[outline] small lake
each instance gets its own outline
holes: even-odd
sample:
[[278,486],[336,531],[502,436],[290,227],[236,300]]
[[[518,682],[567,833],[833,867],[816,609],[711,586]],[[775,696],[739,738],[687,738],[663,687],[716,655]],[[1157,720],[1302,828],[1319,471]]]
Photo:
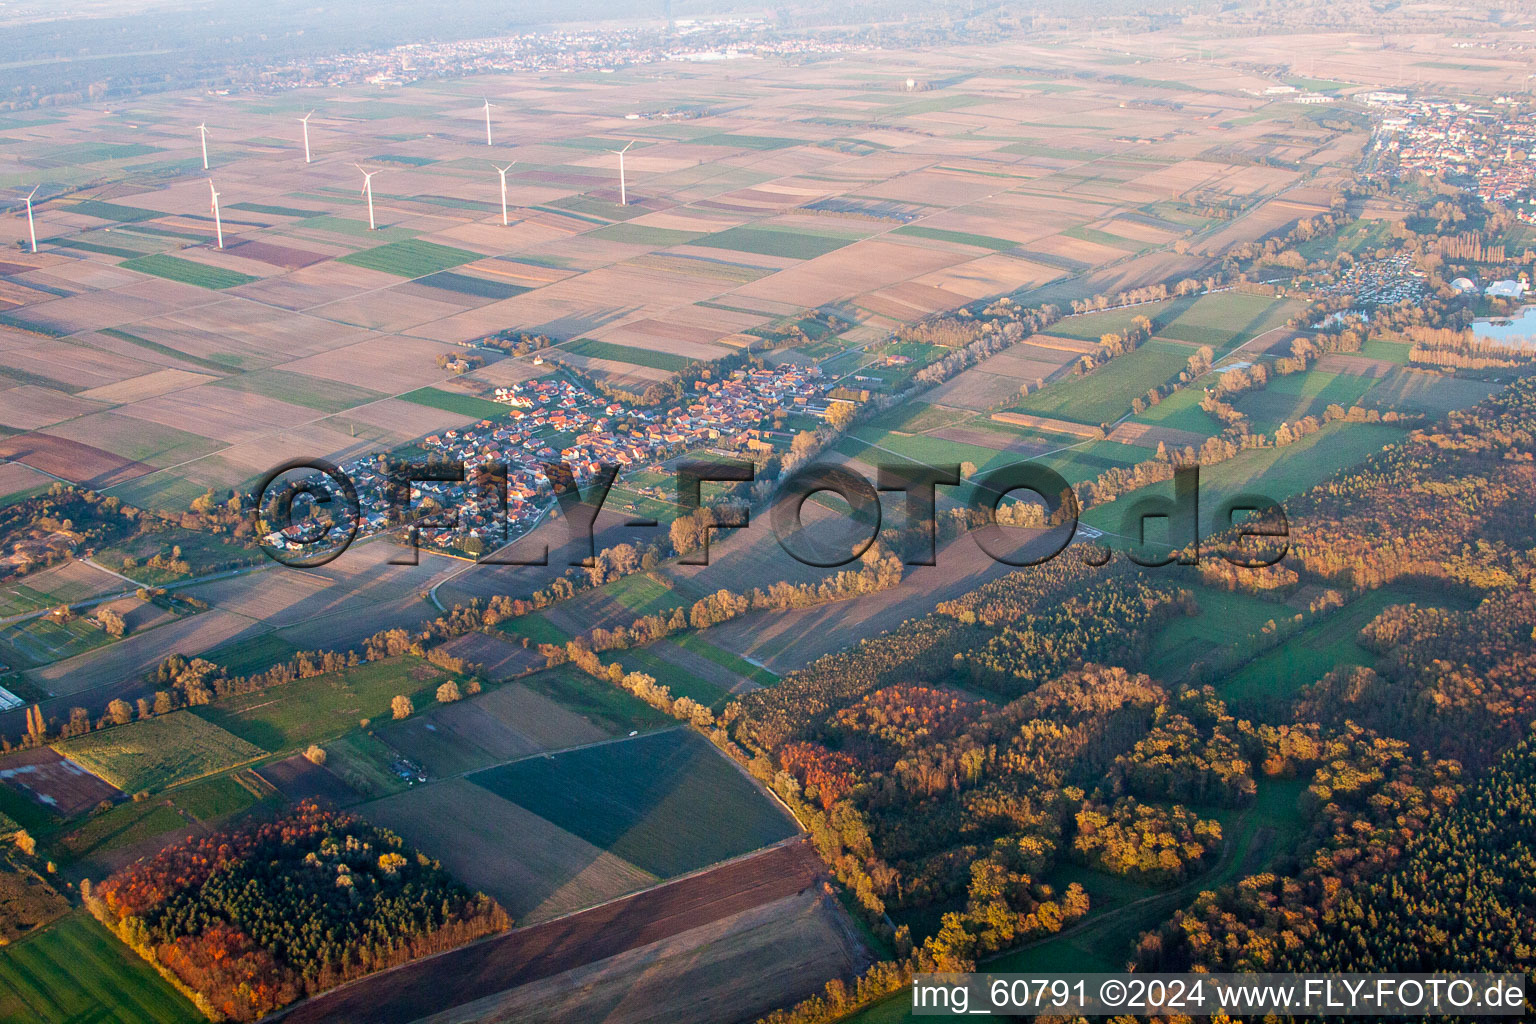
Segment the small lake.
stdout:
[[1495,342],[1513,344],[1536,342],[1536,306],[1526,306],[1512,317],[1475,321],[1471,328],[1477,337]]

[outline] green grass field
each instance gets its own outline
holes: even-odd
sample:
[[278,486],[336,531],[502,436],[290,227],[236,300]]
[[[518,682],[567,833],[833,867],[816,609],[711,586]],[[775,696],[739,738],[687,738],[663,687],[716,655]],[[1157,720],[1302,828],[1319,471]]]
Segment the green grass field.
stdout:
[[1199,406],[1205,394],[1202,387],[1194,386],[1179,389],[1135,418],[1136,421],[1210,436],[1220,432],[1222,425]]
[[1098,229],[1080,226],[1062,230],[1063,236],[1091,242],[1097,244],[1133,252],[1137,252],[1149,247],[1148,243],[1141,242]]
[[133,223],[155,219],[166,215],[159,211],[143,208],[133,207],[97,200],[84,200],[67,208],[70,212],[116,223]]
[[417,239],[406,239],[359,251],[339,258],[340,262],[407,278],[418,278],[482,259],[478,253]]
[[193,1024],[207,1019],[150,967],[83,911],[76,911],[43,931],[0,950],[0,1024]]
[[1194,352],[1186,347],[1152,338],[1133,351],[1112,359],[1086,375],[1067,377],[1031,394],[1012,407],[1018,411],[1090,424],[1113,422],[1130,411],[1132,401],[1152,387],[1162,384],[1180,372]]
[[960,424],[974,418],[975,414],[972,410],[955,409],[915,402],[900,405],[884,412],[868,422],[867,426],[873,429],[911,433],[918,433]]
[[518,761],[469,776],[469,780],[660,877],[671,877],[755,850],[796,834],[793,822],[705,739],[687,729],[673,729],[634,738]]
[[740,226],[713,233],[688,243],[692,246],[798,259],[810,259],[825,255],[849,244],[856,239],[851,238],[753,226]]
[[405,400],[417,404],[461,415],[475,420],[502,417],[509,411],[507,406],[489,400],[427,386],[400,396]]
[[123,268],[179,282],[215,290],[227,289],[256,281],[258,277],[221,268],[208,266],[188,260],[163,254],[153,254],[129,260],[119,265]]
[[1439,607],[1454,606],[1455,602],[1440,599],[1441,595],[1406,586],[1389,586],[1366,594],[1301,630],[1274,649],[1250,661],[1218,686],[1221,695],[1234,701],[1276,695],[1289,696],[1303,686],[1316,682],[1334,668],[1373,664],[1376,658],[1356,642],[1358,631],[1390,605],[1411,603]]
[[1469,408],[1500,389],[1500,384],[1433,373],[1423,373],[1405,369],[1392,371],[1375,383],[1362,405],[1413,413],[1422,413],[1438,418],[1453,410]]
[[274,665],[289,659],[299,652],[298,647],[272,633],[267,633],[231,644],[208,653],[207,658],[226,668],[231,675],[249,675],[266,670]]
[[565,645],[572,636],[537,612],[531,612],[524,615],[502,621],[495,628],[517,639],[526,638],[533,644],[546,644]]
[[1348,373],[1335,373],[1312,368],[1305,372],[1272,378],[1265,388],[1239,396],[1235,406],[1247,416],[1255,432],[1271,433],[1283,423],[1292,423],[1306,416],[1321,416],[1328,405],[1337,404],[1346,410],[1360,402],[1375,383],[1375,379]]
[[446,673],[416,658],[404,657],[369,663],[338,673],[298,680],[267,690],[234,696],[196,709],[197,715],[248,742],[278,753],[329,740],[355,728],[362,718],[386,720],[390,714],[390,702],[395,695],[411,696],[418,708],[426,706]]
[[1219,355],[1273,328],[1283,326],[1287,320],[1305,307],[1295,300],[1278,300],[1267,296],[1228,291],[1201,296],[1170,323],[1159,327],[1158,333],[1167,338],[1211,346]]
[[263,756],[264,750],[187,711],[145,719],[56,743],[53,748],[126,793],[158,789],[212,774]]
[[669,612],[675,608],[683,606],[686,602],[671,589],[663,585],[650,575],[643,573],[633,573],[605,586],[600,593],[619,603],[639,617],[665,611]]
[[1372,338],[1366,340],[1361,346],[1359,354],[1368,358],[1381,360],[1405,366],[1409,360],[1409,354],[1412,347],[1409,343],[1387,341],[1379,339]]
[[742,658],[711,643],[698,633],[687,633],[673,640],[678,647],[703,657],[735,674],[751,680],[762,686],[771,686],[779,682],[779,677],[771,671],[754,665]]
[[255,793],[237,780],[237,776],[248,773],[235,773],[204,780],[179,788],[173,795],[173,801],[177,807],[203,822],[212,823],[247,810],[259,801]]
[[612,734],[623,734],[633,730],[649,731],[676,725],[675,720],[618,687],[595,679],[573,668],[562,666],[519,678],[520,684],[587,718],[600,728]]
[[1195,302],[1192,298],[1180,298],[1160,302],[1146,303],[1118,309],[1067,317],[1046,328],[1048,334],[1081,340],[1096,341],[1105,333],[1125,331],[1136,317],[1144,316],[1153,322],[1154,330],[1170,322]]
[[[1200,505],[1206,523],[1202,528],[1203,536],[1215,532],[1214,516],[1223,502],[1241,493],[1256,494],[1278,501],[1307,489],[1403,437],[1404,429],[1395,425],[1334,422],[1290,446],[1276,448],[1249,449],[1224,462],[1201,468]],[[1172,496],[1172,485],[1158,484],[1132,492],[1109,504],[1097,506],[1084,513],[1082,521],[1097,528],[1126,533],[1123,517],[1135,501],[1150,495]]]
[[714,133],[701,136],[691,141],[697,145],[717,146],[747,149],[757,151],[766,151],[803,145],[803,140],[789,138],[732,133]]
[[1195,616],[1181,616],[1168,621],[1153,639],[1142,664],[1142,669],[1158,680],[1175,680],[1195,661],[1215,650],[1240,642],[1262,629],[1266,622],[1290,617],[1295,611],[1283,604],[1263,600],[1244,593],[1201,587],[1193,587],[1199,611]]
[[397,754],[381,740],[370,734],[360,731],[355,731],[326,742],[324,748],[327,754],[326,768],[364,797],[380,797],[405,790],[406,784],[388,767]]
[[179,829],[191,830],[191,824],[184,819],[161,797],[146,801],[122,802],[106,811],[93,814],[77,827],[59,836],[50,845],[50,852],[65,862],[79,861],[104,855],[145,840]]
[[663,660],[646,648],[634,648],[620,652],[615,652],[614,657],[628,671],[638,671],[652,676],[659,683],[667,686],[674,697],[687,697],[712,708],[722,707],[730,698],[729,692],[713,683]]
[[559,350],[590,358],[605,359],[677,373],[693,364],[694,360],[674,354],[633,346],[621,345],[588,338],[581,338],[561,346]]

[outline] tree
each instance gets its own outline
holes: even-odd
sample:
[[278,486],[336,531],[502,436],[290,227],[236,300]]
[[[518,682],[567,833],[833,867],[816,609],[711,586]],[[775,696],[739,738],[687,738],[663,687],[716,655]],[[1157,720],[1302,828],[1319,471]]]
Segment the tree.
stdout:
[[16,845],[24,855],[31,856],[35,854],[36,850],[36,841],[26,830],[20,830],[15,835],[14,840]]
[[458,701],[463,698],[456,681],[450,680],[438,686],[436,693],[436,702],[444,704]]
[[311,744],[304,752],[304,757],[312,763],[318,766],[322,766],[326,763],[327,755],[325,750],[317,744]]
[[403,695],[396,695],[391,702],[391,708],[394,719],[398,720],[410,717],[414,712],[414,707],[410,697]]
[[122,699],[113,699],[107,707],[107,718],[115,725],[126,725],[132,720],[133,714],[132,706]]
[[103,607],[99,611],[96,617],[105,632],[111,637],[120,638],[126,634],[127,629],[125,620],[121,615],[109,608]]
[[826,422],[837,431],[845,430],[851,423],[856,411],[855,405],[847,402],[836,401],[829,406],[826,413]]

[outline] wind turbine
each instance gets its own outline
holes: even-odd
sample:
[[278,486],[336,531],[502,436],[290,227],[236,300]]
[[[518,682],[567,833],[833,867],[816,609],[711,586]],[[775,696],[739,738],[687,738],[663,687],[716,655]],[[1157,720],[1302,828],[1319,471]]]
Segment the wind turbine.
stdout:
[[311,155],[308,131],[308,122],[315,111],[311,110],[310,112],[300,119],[303,126],[303,136],[306,164],[311,163]]
[[208,171],[209,165],[206,141],[208,133],[205,122],[197,127],[201,134],[203,169]]
[[486,128],[486,138],[488,147],[492,145],[491,126],[490,113],[492,106],[486,97],[484,104],[484,109]]
[[215,188],[213,180],[210,177],[209,181],[211,200],[211,211],[215,219],[218,247],[221,251],[224,247],[220,211],[218,200],[219,196]]
[[31,242],[31,251],[34,255],[38,252],[32,205],[32,200],[36,193],[40,189],[40,185],[33,189],[27,198],[26,202],[29,231]]
[[506,173],[511,167],[515,165],[516,160],[504,167],[496,167],[500,178],[500,191],[503,226],[509,226],[507,207],[507,198]]
[[616,151],[619,158],[619,167],[621,190],[621,206],[627,206],[627,195],[625,178],[624,153],[635,143],[631,140],[623,149]]
[[364,186],[362,192],[367,198],[369,215],[370,230],[376,230],[374,215],[373,199],[371,188],[371,179],[378,171],[370,172],[361,167],[361,165],[353,164],[364,176]]

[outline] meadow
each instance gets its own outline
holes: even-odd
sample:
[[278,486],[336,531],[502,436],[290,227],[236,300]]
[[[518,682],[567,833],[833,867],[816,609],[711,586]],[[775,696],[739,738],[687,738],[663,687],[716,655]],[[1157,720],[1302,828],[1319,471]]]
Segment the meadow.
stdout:
[[83,910],[78,910],[37,934],[0,949],[0,1024],[81,1024],[97,1022],[116,1024],[200,1024],[207,1019],[148,965],[129,950]]
[[1221,424],[1200,407],[1204,394],[1204,389],[1200,387],[1185,387],[1176,391],[1134,418],[1138,422],[1209,436],[1220,432]]
[[333,739],[356,727],[362,718],[388,719],[392,697],[401,694],[412,698],[417,707],[425,707],[447,673],[418,659],[409,656],[369,663],[337,673],[298,680],[266,690],[234,696],[196,709],[193,713],[248,743],[278,753]]
[[792,836],[796,828],[787,816],[706,740],[690,731],[676,729],[520,761],[470,776],[468,780],[529,810],[582,839],[662,878],[701,868]]
[[[1288,446],[1249,449],[1224,462],[1200,469],[1200,504],[1203,516],[1213,516],[1202,529],[1205,536],[1229,525],[1213,519],[1222,502],[1241,494],[1256,494],[1278,502],[1316,484],[1403,437],[1403,428],[1388,424],[1371,424],[1336,421]],[[1122,522],[1128,508],[1147,495],[1172,496],[1171,485],[1159,484],[1133,491],[1113,502],[1086,510],[1082,522],[1100,529],[1124,532],[1128,525]]]
[[688,697],[714,709],[722,707],[730,698],[730,693],[721,687],[689,671],[664,660],[648,648],[634,648],[614,654],[615,659],[628,671],[638,671],[652,676],[659,683],[667,686],[674,697]]
[[132,722],[56,743],[54,749],[126,793],[160,789],[216,773],[262,757],[267,752],[186,710]]
[[1220,355],[1270,330],[1284,325],[1289,318],[1303,311],[1305,307],[1301,302],[1292,300],[1277,300],[1267,296],[1227,291],[1200,296],[1171,322],[1158,328],[1157,333],[1166,338],[1202,345],[1209,345]]
[[1195,351],[1191,348],[1153,338],[1131,352],[1112,359],[1087,374],[1067,377],[1025,397],[1010,408],[1029,414],[1059,418],[1092,425],[1113,422],[1131,411],[1131,403],[1138,396],[1178,375]]
[[1239,396],[1235,407],[1248,416],[1254,432],[1271,433],[1283,423],[1292,423],[1306,416],[1320,416],[1329,405],[1337,404],[1346,410],[1362,401],[1376,382],[1374,378],[1341,372],[1335,373],[1314,368],[1309,371],[1272,378],[1264,388]]
[[1465,607],[1445,593],[1402,585],[1372,590],[1325,616],[1287,639],[1277,647],[1254,658],[1220,683],[1217,688],[1223,697],[1234,700],[1292,696],[1299,688],[1315,682],[1335,668],[1372,665],[1376,657],[1356,642],[1359,631],[1382,611],[1391,605],[1414,603],[1424,607]]
[[612,734],[659,729],[675,724],[675,720],[623,690],[605,682],[600,682],[569,666],[561,666],[520,678],[520,684],[559,703]]

